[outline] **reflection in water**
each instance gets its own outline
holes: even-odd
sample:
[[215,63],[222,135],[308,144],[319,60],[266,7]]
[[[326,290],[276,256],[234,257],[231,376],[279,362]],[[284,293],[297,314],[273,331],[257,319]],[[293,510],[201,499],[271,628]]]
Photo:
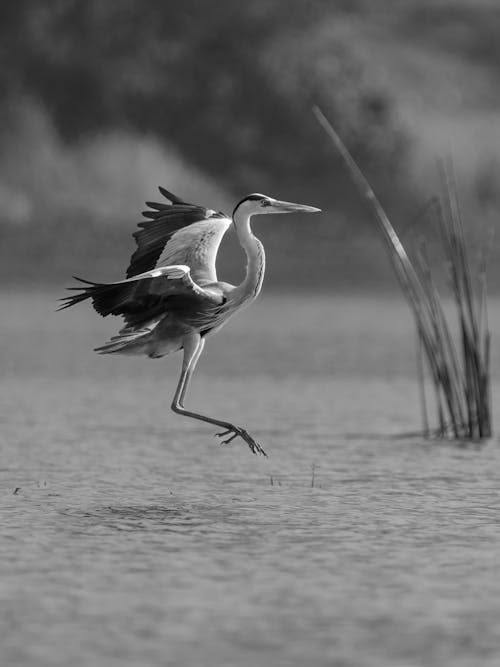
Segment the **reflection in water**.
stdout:
[[224,514],[222,507],[218,516],[214,508],[199,507],[195,508],[169,507],[162,505],[124,505],[122,506],[107,506],[97,507],[86,510],[62,510],[61,515],[69,517],[74,528],[88,529],[105,527],[112,530],[135,532],[153,532],[164,531],[184,533],[198,532],[203,529],[209,532],[210,526],[217,523]]

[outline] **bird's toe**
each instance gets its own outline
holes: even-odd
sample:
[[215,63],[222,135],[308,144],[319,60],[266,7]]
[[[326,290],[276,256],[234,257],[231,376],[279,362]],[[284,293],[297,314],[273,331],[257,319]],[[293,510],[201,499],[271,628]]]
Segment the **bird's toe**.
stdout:
[[228,435],[230,436],[225,439],[220,443],[226,445],[231,443],[238,435],[248,445],[252,453],[267,456],[267,454],[258,442],[244,429],[240,427],[231,425],[225,430],[216,434],[216,436],[222,438]]

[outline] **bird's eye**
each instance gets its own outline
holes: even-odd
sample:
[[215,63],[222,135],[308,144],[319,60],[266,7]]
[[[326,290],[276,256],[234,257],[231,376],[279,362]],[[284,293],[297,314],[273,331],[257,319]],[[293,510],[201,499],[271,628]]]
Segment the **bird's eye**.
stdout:
[[266,207],[264,206],[269,206],[271,205],[271,201],[268,199],[263,199],[261,202],[261,206]]

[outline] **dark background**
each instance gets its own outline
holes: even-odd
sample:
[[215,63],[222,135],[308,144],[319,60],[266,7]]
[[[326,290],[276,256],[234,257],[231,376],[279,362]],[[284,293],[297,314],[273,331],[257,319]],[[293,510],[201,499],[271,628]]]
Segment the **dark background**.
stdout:
[[[420,213],[429,197],[440,190],[436,159],[452,155],[474,256],[484,230],[497,224],[500,201],[500,9],[495,1],[383,0],[254,0],[250,3],[134,0],[19,0],[0,4],[0,211],[0,272],[4,284],[35,284],[64,281],[73,273],[97,279],[115,279],[122,274],[133,246],[131,236],[145,199],[155,199],[160,184],[193,201],[230,212],[236,200],[253,191],[322,207],[324,214],[313,217],[256,218],[254,228],[265,244],[269,255],[268,287],[343,289],[394,286],[394,281],[372,219],[352,186],[340,160],[311,113],[311,104],[319,103],[363,168],[398,229],[432,235],[433,219]],[[221,274],[237,281],[244,260],[230,237],[222,253]],[[492,289],[500,286],[496,244],[490,274]]]

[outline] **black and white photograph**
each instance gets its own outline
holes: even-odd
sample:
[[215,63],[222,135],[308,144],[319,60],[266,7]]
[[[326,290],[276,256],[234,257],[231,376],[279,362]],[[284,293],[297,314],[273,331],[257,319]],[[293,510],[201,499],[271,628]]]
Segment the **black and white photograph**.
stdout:
[[0,7],[0,663],[1,667],[498,667],[500,660],[500,5],[497,0],[253,0],[245,4],[230,0],[6,0]]

